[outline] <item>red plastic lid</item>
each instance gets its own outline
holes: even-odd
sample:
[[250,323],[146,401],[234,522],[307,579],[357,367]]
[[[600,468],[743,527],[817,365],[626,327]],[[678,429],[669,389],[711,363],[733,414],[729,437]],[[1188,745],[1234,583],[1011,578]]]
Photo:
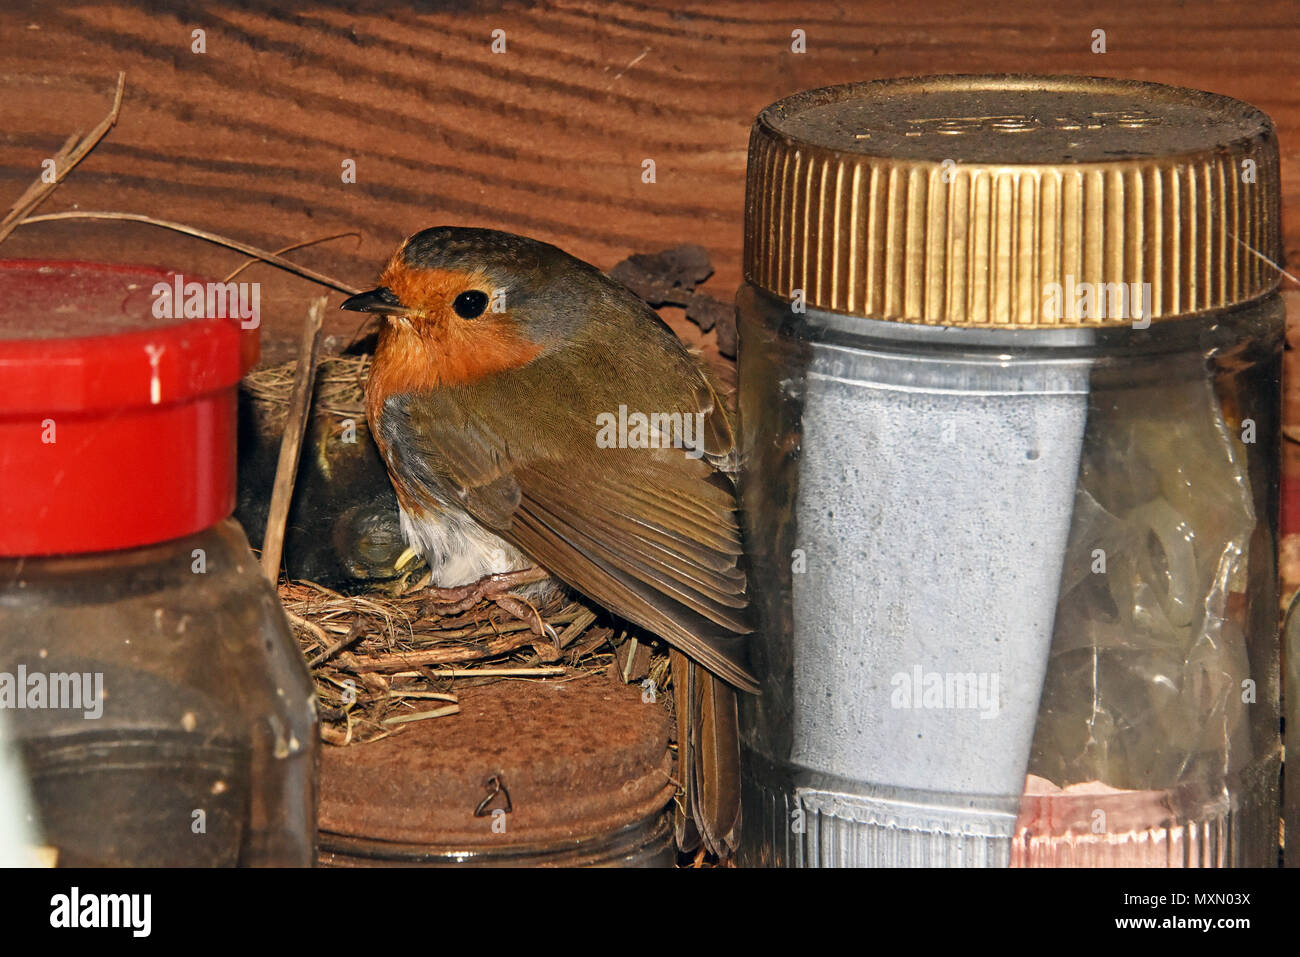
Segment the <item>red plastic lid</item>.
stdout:
[[[0,260],[0,555],[36,555],[113,550],[169,540],[205,529],[233,512],[235,492],[236,385],[257,358],[256,319],[241,320],[233,301],[207,296],[205,281],[154,268],[90,263]],[[233,314],[232,318],[184,318],[187,300],[193,313]]]

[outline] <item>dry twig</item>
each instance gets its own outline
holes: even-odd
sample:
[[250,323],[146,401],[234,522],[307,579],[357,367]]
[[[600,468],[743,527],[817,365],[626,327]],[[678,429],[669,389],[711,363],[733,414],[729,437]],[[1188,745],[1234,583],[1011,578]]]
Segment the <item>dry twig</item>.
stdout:
[[77,134],[71,135],[54,158],[55,178],[47,182],[43,175],[38,177],[15,203],[0,223],[0,242],[51,194],[70,172],[99,142],[116,122],[120,111],[124,90],[125,73],[120,71],[113,105],[108,115],[86,137],[79,139]]
[[299,362],[288,420],[282,437],[279,458],[272,493],[262,553],[262,570],[274,585],[278,581],[284,534],[300,457],[302,438],[305,433],[311,405],[311,396],[319,350],[326,298],[321,296],[312,302],[302,330],[299,352]]
[[17,224],[22,225],[65,220],[122,221],[143,223],[174,231],[242,252],[300,276],[349,295],[354,295],[362,290],[328,276],[292,262],[274,253],[246,243],[180,223],[155,218],[147,215],[113,211],[94,211],[90,212],[68,212],[36,215],[24,218]]

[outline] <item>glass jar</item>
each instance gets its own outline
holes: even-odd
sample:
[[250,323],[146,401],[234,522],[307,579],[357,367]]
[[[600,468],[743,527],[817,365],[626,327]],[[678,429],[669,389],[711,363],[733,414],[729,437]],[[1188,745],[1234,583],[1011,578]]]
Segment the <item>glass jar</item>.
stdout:
[[745,283],[738,296],[743,498],[761,628],[752,657],[764,694],[742,702],[746,826],[741,862],[781,866],[1256,865],[1277,863],[1279,741],[1275,563],[1282,314],[1273,262],[1280,257],[1276,142],[1267,116],[1235,100],[1150,84],[1063,77],[936,77],[858,84],[799,94],[762,111],[751,136]]
[[0,868],[39,866],[40,861],[39,846],[31,831],[34,820],[25,771],[6,731],[7,718],[4,711],[0,709]]
[[[68,866],[173,865],[310,865],[315,859],[315,778],[319,733],[314,690],[275,593],[233,519],[236,385],[256,353],[255,335],[223,317],[159,320],[157,288],[184,281],[161,271],[84,264],[6,262],[0,268],[6,306],[0,317],[0,705],[29,777],[41,839]],[[32,329],[31,316],[53,317]]]
[[[1285,614],[1282,639],[1284,670],[1283,680],[1285,709],[1284,726],[1291,729],[1300,728],[1300,592],[1296,592],[1291,598]],[[1284,761],[1284,778],[1283,791],[1285,799],[1284,818],[1284,865],[1289,868],[1300,868],[1300,814],[1300,781],[1293,747],[1293,759]]]

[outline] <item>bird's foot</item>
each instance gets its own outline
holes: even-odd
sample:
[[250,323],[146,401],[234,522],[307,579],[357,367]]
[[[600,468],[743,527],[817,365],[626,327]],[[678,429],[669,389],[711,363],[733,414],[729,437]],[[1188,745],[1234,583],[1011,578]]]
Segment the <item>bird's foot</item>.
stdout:
[[490,575],[470,584],[449,588],[429,587],[427,595],[438,606],[440,614],[451,615],[466,611],[485,599],[491,601],[507,613],[522,621],[527,621],[534,634],[547,637],[558,646],[558,635],[552,627],[544,621],[536,607],[526,599],[510,592],[516,587],[548,579],[550,575],[539,567],[534,566],[517,571]]
[[539,611],[532,603],[517,595],[511,594],[500,594],[490,598],[496,605],[519,620],[528,622],[531,631],[540,637],[546,637],[551,641],[557,652],[561,651],[558,634],[553,627],[544,621]]
[[426,596],[439,606],[451,606],[439,609],[442,614],[449,615],[465,611],[484,600],[491,600],[521,585],[542,581],[550,577],[543,569],[533,566],[517,571],[490,575],[466,585],[446,588],[431,586],[427,589]]

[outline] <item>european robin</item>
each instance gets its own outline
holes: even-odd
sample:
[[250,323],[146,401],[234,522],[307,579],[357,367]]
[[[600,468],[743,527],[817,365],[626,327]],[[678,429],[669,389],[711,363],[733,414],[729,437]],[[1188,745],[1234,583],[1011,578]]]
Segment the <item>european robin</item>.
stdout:
[[732,469],[736,454],[731,423],[701,363],[639,298],[596,268],[546,243],[494,230],[437,226],[405,240],[384,268],[377,288],[346,300],[343,308],[382,316],[366,397],[370,426],[397,494],[403,534],[428,562],[433,585],[469,596],[505,598],[567,586],[671,644],[679,726],[679,763],[688,811],[678,819],[678,838],[687,851],[700,843],[725,856],[738,838],[740,815],[736,688],[754,692],[756,683],[744,664],[744,636],[751,631]]

